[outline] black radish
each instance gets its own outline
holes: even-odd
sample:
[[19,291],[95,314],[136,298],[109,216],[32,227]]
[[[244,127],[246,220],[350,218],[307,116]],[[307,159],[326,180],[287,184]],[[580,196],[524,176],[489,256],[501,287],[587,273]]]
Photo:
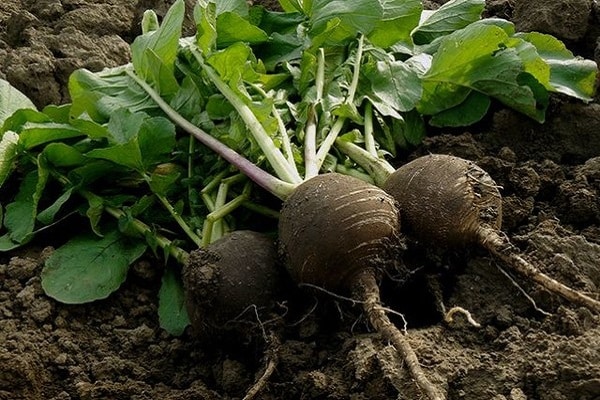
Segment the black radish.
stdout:
[[319,175],[301,184],[283,204],[279,221],[279,233],[280,251],[285,258],[284,264],[296,282],[312,284],[328,290],[350,289],[358,273],[364,270],[380,271],[398,258],[400,248],[399,221],[398,209],[393,198],[379,188],[352,177],[334,173]]
[[402,334],[390,320],[381,304],[377,277],[382,268],[390,268],[397,261],[401,249],[399,215],[394,199],[380,188],[353,177],[333,173],[315,176],[299,185],[283,204],[279,224],[280,250],[284,257],[286,267],[297,283],[319,286],[326,290],[350,292],[354,299],[362,303],[363,309],[371,324],[385,340],[391,342],[402,355],[412,376],[429,399],[440,399],[444,398],[424,374],[414,352]]
[[186,298],[186,306],[194,332],[202,337],[212,336],[212,332],[236,331],[246,333],[249,327],[258,326],[261,320],[269,319],[283,290],[285,280],[277,262],[276,246],[272,239],[261,233],[243,230],[229,233],[206,247],[192,251],[183,268],[182,274]]
[[476,243],[484,247],[518,273],[570,301],[600,312],[600,302],[559,282],[543,273],[520,255],[518,250],[501,230],[502,212],[502,199],[497,185],[487,173],[473,162],[454,156],[437,154],[420,157],[404,165],[391,174],[382,186],[384,190],[395,198],[402,212],[402,224],[417,238],[424,242],[451,247]]
[[186,305],[193,331],[204,340],[221,340],[225,337],[232,337],[237,340],[244,336],[251,337],[257,334],[262,334],[267,344],[266,359],[266,366],[262,375],[244,396],[244,400],[250,400],[256,397],[266,384],[278,361],[279,339],[274,331],[265,329],[264,322],[272,319],[276,314],[276,302],[284,293],[285,280],[277,260],[277,252],[274,240],[264,234],[246,230],[241,230],[229,233],[205,247],[191,252],[184,266],[182,275],[185,289]]

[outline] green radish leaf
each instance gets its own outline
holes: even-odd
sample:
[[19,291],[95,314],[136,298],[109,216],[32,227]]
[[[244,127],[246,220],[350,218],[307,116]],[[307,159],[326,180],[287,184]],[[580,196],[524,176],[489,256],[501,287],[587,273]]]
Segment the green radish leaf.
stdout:
[[69,90],[72,100],[71,113],[72,117],[89,116],[94,122],[103,123],[108,121],[113,114],[120,109],[125,108],[133,113],[143,111],[154,112],[159,108],[149,95],[127,75],[127,71],[133,71],[130,64],[107,69],[95,73],[84,69],[78,69],[72,73],[69,79]]
[[247,68],[244,72],[242,76],[244,81],[254,84],[259,85],[263,91],[267,92],[271,90],[281,86],[281,84],[290,78],[289,74],[286,73],[272,74],[263,73],[265,72],[260,64],[252,66],[255,68]]
[[251,24],[250,22],[239,15],[231,12],[225,12],[217,16],[217,44],[220,49],[228,46],[237,42],[243,42],[251,44],[257,44],[266,42],[270,37],[261,29]]
[[38,213],[37,218],[38,221],[45,225],[49,225],[52,224],[56,215],[60,210],[63,205],[70,199],[74,188],[68,188],[56,201],[44,210]]
[[491,102],[489,97],[479,92],[472,91],[462,103],[454,107],[433,115],[429,122],[431,126],[442,127],[458,127],[471,125],[481,120],[487,113]]
[[161,117],[149,118],[146,114],[138,113],[133,114],[125,110],[121,110],[109,121],[109,131],[111,132],[112,140],[119,144],[108,147],[94,149],[86,153],[87,157],[107,160],[119,165],[133,169],[139,172],[144,172],[149,166],[168,160],[166,156],[173,150],[176,144],[174,126],[168,119]]
[[210,56],[207,61],[219,74],[222,79],[235,89],[245,69],[249,67],[248,64],[252,55],[250,47],[243,43],[237,43],[228,47],[228,48],[215,53]]
[[66,124],[70,123],[70,114],[71,104],[65,104],[63,105],[48,105],[42,110],[43,114],[47,115],[53,122]]
[[359,114],[358,110],[354,104],[343,103],[333,109],[332,110],[332,114],[336,116],[341,117],[347,118],[359,124],[363,124],[363,117]]
[[154,89],[164,97],[164,98],[169,99],[177,92],[179,88],[178,83],[174,75],[174,68],[164,63],[152,49],[147,49],[145,53],[147,64],[147,74],[146,79],[153,83]]
[[368,38],[371,43],[382,48],[387,48],[399,42],[405,43],[408,45],[412,44],[411,31],[418,25],[423,8],[421,0],[380,0],[383,10],[382,18],[376,23],[372,31],[368,34]]
[[260,13],[259,21],[257,22],[257,26],[264,31],[270,36],[274,34],[284,35],[289,34],[297,34],[298,26],[302,24],[306,21],[306,16],[298,12],[284,13],[276,11],[270,11],[261,7],[260,9],[255,7],[253,10]]
[[384,60],[368,64],[364,66],[363,71],[367,76],[370,83],[367,94],[373,105],[382,115],[393,116],[400,119],[400,112],[408,111],[414,108],[421,97],[422,93],[421,80],[413,68],[401,61]]
[[44,148],[43,153],[47,161],[53,165],[59,167],[73,167],[83,165],[86,161],[86,159],[81,152],[72,146],[59,142],[51,143]]
[[[144,236],[149,249],[152,253],[154,256],[159,257],[158,250],[159,249],[163,250],[163,252],[162,256],[165,261],[165,263],[168,262],[170,254],[168,250],[163,247],[159,246],[156,236],[149,232],[144,235]],[[167,245],[164,247],[171,247],[171,245]]]
[[[300,61],[299,69],[292,69],[292,75],[294,78],[294,86],[303,97],[307,97],[307,91],[309,88],[314,91],[314,82],[316,77],[317,65],[318,67],[317,57],[313,54],[309,52],[304,52]],[[315,99],[315,93],[312,93],[310,99],[303,101],[306,103],[313,103]]]
[[123,215],[118,217],[118,229],[121,233],[130,237],[140,237],[139,232],[134,227],[134,218],[128,210],[123,213]]
[[339,45],[350,39],[354,39],[358,33],[368,35],[372,32],[376,25],[382,21],[383,15],[383,9],[381,1],[365,0],[314,0],[312,6],[310,36],[314,37],[327,31],[327,36],[326,41],[328,44]]
[[120,109],[113,114],[110,119],[107,127],[110,135],[109,138],[111,143],[116,144],[125,144],[131,141],[137,137],[141,126],[148,117],[146,113],[138,112],[134,113],[126,109]]
[[6,206],[4,218],[4,227],[8,230],[10,241],[21,244],[25,243],[32,237],[35,225],[36,209],[37,204],[36,193],[38,185],[39,176],[38,171],[32,171],[25,176],[22,181],[17,194],[14,200]]
[[[434,54],[440,46],[440,43],[446,39],[446,36],[440,36],[430,41],[432,42],[421,45],[415,45],[414,48],[407,49],[399,46],[392,46],[392,49],[400,53],[409,55],[430,54]],[[467,25],[470,28],[479,25],[491,25],[496,26],[506,32],[507,36],[512,36],[515,32],[515,26],[512,22],[499,18],[484,18]]]
[[45,143],[83,136],[83,132],[69,124],[49,123],[36,123],[34,122],[25,124],[19,134],[19,144],[28,150]]
[[32,109],[19,109],[11,115],[4,121],[4,125],[2,127],[2,131],[13,131],[19,133],[23,129],[24,125],[31,123],[40,123],[53,122],[51,118],[47,115],[42,112]]
[[164,196],[168,195],[169,191],[178,180],[181,174],[177,173],[166,175],[157,173],[153,173],[150,178],[149,184],[151,189],[153,193]]
[[527,33],[519,33],[514,36],[520,38],[534,45],[539,55],[548,65],[550,69],[550,82],[551,90],[561,93],[586,101],[591,101],[596,91],[596,84],[598,72],[598,67],[594,61],[576,57],[565,47],[564,43],[550,35],[534,32]]
[[145,195],[140,198],[136,200],[136,202],[127,210],[130,212],[131,216],[136,217],[140,215],[150,208],[156,202],[156,197],[152,195]]
[[475,24],[447,36],[432,59],[431,67],[423,77],[423,95],[418,105],[419,112],[432,115],[456,106],[463,102],[473,89],[499,100],[508,106],[540,122],[544,121],[544,116],[547,105],[547,97],[542,85],[534,79],[532,75],[525,72],[523,63],[516,49],[507,46],[510,40],[505,31],[493,25]]
[[76,185],[81,187],[89,185],[97,180],[123,172],[123,168],[122,167],[111,162],[99,159],[89,159],[85,164],[70,170],[67,174],[68,179]]
[[243,17],[248,17],[249,13],[249,9],[248,4],[246,0],[210,0],[216,2],[216,11],[217,15],[221,15],[221,14],[229,12],[237,14]]
[[416,110],[414,110],[405,114],[402,121],[395,120],[396,126],[401,124],[401,129],[392,128],[393,132],[401,132],[404,139],[411,145],[416,146],[420,144],[426,135],[426,127],[422,117]]
[[211,119],[212,120],[222,120],[228,118],[229,116],[235,109],[227,100],[222,94],[216,94],[209,97],[206,106],[206,111]]
[[[395,49],[402,54],[417,55],[424,53],[429,54],[434,54],[438,49],[440,44],[445,40],[446,36],[439,36],[429,43],[421,45],[417,45],[408,51],[404,51],[400,49]],[[471,23],[467,27],[471,29],[473,26],[482,25],[491,25],[496,26],[505,31],[508,36],[512,36],[515,32],[515,27],[512,22],[498,18],[485,18]]]
[[11,85],[6,80],[0,79],[0,127],[4,124],[5,120],[16,111],[20,109],[31,109],[35,110],[36,108],[30,99]]
[[143,15],[141,24],[142,30],[142,35],[159,29],[160,25],[157,14],[152,10],[146,10]]
[[429,13],[426,17],[412,33],[414,43],[420,45],[430,43],[436,38],[445,36],[455,31],[463,28],[480,19],[485,5],[485,0],[451,0],[443,5],[438,9]]
[[101,238],[90,234],[77,236],[56,250],[46,261],[41,276],[42,287],[47,295],[63,303],[72,304],[81,304],[105,298],[118,289],[125,279],[130,265],[140,257],[146,250],[146,245],[138,241],[133,241],[114,230],[106,234]]
[[298,27],[306,22],[306,17],[299,13],[285,13],[268,11],[263,8],[255,8],[252,10],[260,10],[260,15],[258,27],[264,31],[270,37],[267,42],[252,47],[258,58],[264,63],[267,70],[272,71],[279,64],[288,61],[301,59],[302,55],[302,51],[305,44],[305,38],[298,31]]
[[183,333],[185,329],[190,323],[189,317],[185,305],[185,295],[182,283],[177,275],[171,268],[167,268],[162,278],[162,284],[159,293],[159,305],[158,310],[160,326],[172,335],[179,336]]
[[521,39],[512,37],[510,40],[506,42],[507,46],[515,49],[523,64],[524,73],[525,72],[531,75],[542,85],[548,90],[552,89],[550,82],[550,77],[551,73],[550,68],[548,65],[539,55],[536,48],[530,43]]
[[110,161],[114,163],[140,172],[144,172],[144,166],[139,146],[136,139],[134,139],[124,144],[120,144],[105,148],[94,149],[85,154],[88,158],[100,159]]
[[[385,119],[378,116],[377,120],[381,129],[381,133],[375,129],[377,142],[386,142],[390,137],[398,148],[406,149],[410,147],[419,145],[426,135],[426,126],[422,116],[414,109],[403,114],[401,119]],[[393,156],[396,149],[388,149]],[[383,140],[379,137],[383,136]]]
[[476,24],[493,25],[498,27],[502,29],[510,36],[514,35],[516,31],[515,24],[510,21],[500,18],[496,18],[492,17],[490,18],[485,18],[472,23],[471,25]]
[[200,90],[191,77],[186,76],[180,86],[179,90],[171,100],[170,106],[194,123],[198,117],[199,112],[197,111],[204,109],[207,101],[204,95],[200,91]]
[[15,161],[18,151],[18,143],[19,137],[14,131],[6,131],[0,140],[0,189],[15,167]]
[[279,0],[279,3],[284,11],[287,13],[298,12],[303,12],[304,10],[301,3],[297,0]]
[[35,205],[35,209],[34,213],[33,218],[35,218],[37,214],[37,209],[39,202],[42,198],[43,192],[50,176],[50,172],[48,164],[43,154],[39,154],[37,158],[37,167],[38,177],[35,191],[33,195],[33,201]]
[[89,196],[87,200],[88,200],[88,207],[85,212],[86,217],[90,220],[90,226],[95,235],[99,237],[104,236],[100,230],[99,225],[102,215],[104,211],[104,201],[98,196]]
[[13,241],[11,238],[9,233],[6,234],[0,237],[0,252],[7,252],[15,249],[21,246],[23,244]]
[[216,48],[217,36],[217,17],[216,4],[213,2],[202,0],[197,2],[197,4],[194,10],[194,20],[196,24],[197,30],[195,37],[196,39],[196,43],[201,51],[205,54],[210,54]]
[[[81,131],[85,133],[88,139],[98,139],[111,137],[106,126],[90,120],[89,119],[75,118],[70,118],[70,124]],[[86,142],[90,142],[89,140]]]
[[176,144],[176,137],[175,126],[168,119],[161,117],[147,118],[140,127],[137,140],[141,155],[143,164],[146,171],[150,167],[159,163],[168,161],[170,155],[175,148]]
[[294,33],[282,35],[276,32],[271,34],[269,42],[259,46],[257,46],[255,51],[265,65],[266,69],[270,71],[276,68],[276,66],[282,63],[299,59],[302,57],[302,50],[303,40]]
[[137,37],[131,45],[132,61],[135,71],[139,76],[152,83],[160,85],[165,83],[162,79],[166,73],[157,73],[156,69],[157,61],[172,74],[174,70],[174,65],[177,55],[179,40],[181,36],[182,25],[185,13],[185,4],[184,0],[176,0],[166,14],[159,28]]
[[341,24],[341,19],[334,17],[327,21],[325,26],[322,31],[318,32],[313,32],[311,43],[310,51],[315,52],[320,48],[330,47],[336,45],[336,44],[342,48],[346,41],[347,43],[350,36],[344,40],[335,41],[337,40],[333,38],[333,34],[340,28]]

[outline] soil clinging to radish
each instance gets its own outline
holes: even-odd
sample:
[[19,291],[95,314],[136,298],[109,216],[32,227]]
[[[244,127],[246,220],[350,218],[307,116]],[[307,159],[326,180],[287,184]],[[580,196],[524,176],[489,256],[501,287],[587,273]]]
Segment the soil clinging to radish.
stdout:
[[277,260],[276,248],[273,239],[263,234],[252,231],[235,231],[210,244],[207,248],[198,249],[192,252],[183,270],[183,279],[186,291],[186,302],[192,326],[199,335],[204,335],[210,331],[233,327],[237,324],[256,325],[274,309],[277,300],[281,295],[285,282]]

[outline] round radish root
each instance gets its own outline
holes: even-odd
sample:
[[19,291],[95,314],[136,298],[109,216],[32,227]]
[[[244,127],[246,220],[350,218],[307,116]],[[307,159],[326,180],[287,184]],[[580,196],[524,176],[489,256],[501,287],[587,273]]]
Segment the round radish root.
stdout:
[[600,302],[582,293],[572,289],[544,274],[521,256],[516,248],[501,231],[502,199],[495,182],[486,172],[470,161],[448,155],[427,155],[414,160],[401,167],[391,174],[384,184],[383,189],[395,198],[402,212],[403,225],[411,231],[413,235],[424,242],[438,244],[444,246],[462,246],[472,243],[478,243],[503,261],[515,271],[539,284],[548,290],[562,296],[568,300],[600,312]]
[[205,336],[215,330],[222,330],[237,323],[258,325],[257,318],[272,311],[278,294],[282,292],[282,274],[278,267],[276,247],[272,239],[260,233],[251,231],[235,231],[203,248],[193,251],[183,269],[183,280],[186,296],[186,304],[192,327],[196,334]]
[[489,227],[493,229],[500,229],[502,216],[502,199],[497,185],[485,171],[470,161],[447,155],[428,155],[417,159],[397,169],[385,182],[383,189],[397,200],[402,214],[402,222],[419,240],[451,247],[479,241],[478,230],[482,227]]
[[398,211],[393,198],[379,188],[349,176],[334,173],[317,176],[301,184],[283,204],[279,222],[280,251],[283,255],[285,265],[296,282],[311,284],[332,291],[350,287],[349,283],[358,272],[366,268],[379,269],[398,259],[400,249],[399,222]]
[[331,291],[349,291],[362,306],[372,326],[401,353],[412,376],[422,391],[432,400],[440,400],[444,398],[424,374],[414,352],[400,331],[390,322],[381,303],[377,280],[378,270],[392,267],[397,262],[402,246],[399,233],[399,214],[394,199],[381,189],[353,177],[332,173],[316,176],[298,186],[282,206],[279,225],[280,251],[284,258],[286,266],[293,278],[300,284],[310,284]]

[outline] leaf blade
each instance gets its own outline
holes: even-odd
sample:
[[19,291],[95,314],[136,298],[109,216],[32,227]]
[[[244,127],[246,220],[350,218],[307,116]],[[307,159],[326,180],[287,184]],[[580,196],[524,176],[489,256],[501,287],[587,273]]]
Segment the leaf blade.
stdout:
[[172,268],[167,268],[163,276],[161,287],[159,291],[159,305],[158,310],[160,326],[169,333],[175,336],[180,336],[184,331],[186,327],[191,323],[185,305],[185,292],[184,294],[182,283]]
[[18,151],[18,136],[14,131],[6,131],[0,140],[0,189],[15,167],[15,161]]
[[517,50],[508,46],[511,40],[503,29],[497,26],[477,23],[454,33],[446,37],[433,57],[431,67],[423,77],[423,96],[416,109],[423,114],[432,115],[456,106],[463,102],[473,89],[497,99],[508,106],[540,122],[544,120],[548,102],[547,93],[541,84],[525,70],[525,66]]
[[2,126],[5,120],[16,111],[20,109],[31,109],[36,110],[36,107],[30,99],[17,89],[12,86],[7,80],[0,79],[0,126]]
[[125,279],[130,265],[146,251],[146,245],[139,241],[129,241],[118,232],[113,230],[102,238],[92,235],[84,235],[74,238],[59,248],[47,259],[41,275],[42,287],[47,295],[63,303],[70,304],[81,304],[105,298],[118,289]]
[[446,3],[436,10],[428,14],[426,17],[412,33],[412,38],[416,44],[426,44],[431,42],[438,37],[442,37],[463,28],[476,21],[479,20],[485,6],[485,0],[453,0]]

